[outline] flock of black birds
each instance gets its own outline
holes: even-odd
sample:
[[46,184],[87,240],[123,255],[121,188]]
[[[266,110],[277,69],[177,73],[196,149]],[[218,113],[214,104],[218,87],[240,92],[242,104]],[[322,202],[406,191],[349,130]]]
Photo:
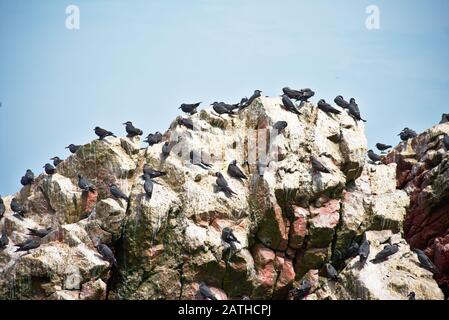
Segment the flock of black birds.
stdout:
[[[316,94],[309,88],[295,90],[284,86],[281,98],[281,107],[290,112],[299,115],[304,102],[306,102]],[[256,89],[250,98],[242,98],[240,102],[235,104],[228,104],[224,102],[214,102],[210,105],[218,116],[225,114],[232,116],[252,104],[257,98],[261,97],[261,91]],[[55,230],[51,227],[42,229],[29,229],[30,238],[23,242],[15,245],[18,251],[29,251],[40,247],[40,240]],[[158,171],[145,164],[142,177],[144,181],[143,188],[147,197],[151,199],[153,191],[153,179],[165,176],[166,172]],[[335,104],[347,111],[354,120],[366,122],[361,116],[359,107],[354,98],[350,98],[349,103],[340,95],[334,99]],[[364,241],[359,245],[354,241],[348,249],[347,258],[359,255],[362,268],[369,255],[370,245],[369,241]],[[190,162],[205,169],[211,169],[213,165],[207,162],[208,155],[201,151],[191,150],[190,155]],[[94,246],[104,259],[109,262],[111,266],[117,267],[117,262],[111,249],[107,245],[97,241]],[[230,198],[236,194],[230,187],[222,173],[216,172],[216,187]],[[230,245],[230,256],[237,250],[235,243],[240,243],[233,233],[232,228],[224,228],[222,232],[222,240]],[[398,251],[398,244],[384,246],[386,247],[370,262],[378,263],[383,261]],[[304,279],[299,286],[291,291],[296,299],[302,299],[309,293],[312,287],[308,281]],[[231,177],[240,180],[249,179],[233,160],[228,166],[227,174]],[[22,220],[27,212],[26,208],[22,206],[17,198],[13,198],[10,205],[15,217]],[[57,167],[65,161],[56,156],[50,159],[53,163],[46,163],[43,168],[46,174],[50,176],[57,172]],[[78,174],[78,186],[82,192],[93,192],[97,189],[93,184],[80,174]],[[318,109],[329,115],[343,113],[321,98],[317,105]],[[113,197],[129,202],[130,198],[116,184],[109,184],[109,191]],[[437,272],[436,268],[423,251],[416,250],[421,265],[432,272]],[[143,131],[133,125],[131,121],[123,123],[129,138],[143,135]],[[332,173],[316,158],[310,155],[310,160],[313,172]],[[159,132],[148,134],[144,141],[150,146],[161,143],[164,136]],[[184,113],[191,115],[195,114],[201,102],[190,104],[184,103],[179,107]],[[112,132],[98,126],[94,128],[94,132],[101,141],[110,136],[117,137]],[[216,300],[216,297],[203,281],[199,287],[199,291],[204,298]],[[326,263],[325,267],[328,278],[334,281],[339,281],[337,270],[330,263]],[[34,174],[29,168],[21,179],[21,184],[25,186],[33,184],[35,180]],[[399,135],[402,142],[417,136],[416,132],[405,127]],[[176,123],[190,130],[194,130],[193,119],[180,117]],[[162,156],[165,158],[169,156],[173,146],[172,142],[166,141],[162,148]],[[288,127],[287,121],[277,121],[272,128],[280,133]],[[4,227],[0,240],[0,249],[4,248],[10,243]],[[368,154],[369,159],[376,163],[382,160],[381,156],[369,149]],[[66,147],[73,155],[81,149],[81,145],[70,144]],[[383,152],[391,148],[391,145],[376,143],[377,149]],[[3,200],[0,195],[0,220],[6,210]],[[258,161],[258,172],[263,177],[263,167],[267,165]],[[445,147],[449,150],[449,136],[446,135],[443,140]],[[341,137],[337,135],[327,138],[334,142],[338,142]],[[291,100],[300,101],[299,106]]]

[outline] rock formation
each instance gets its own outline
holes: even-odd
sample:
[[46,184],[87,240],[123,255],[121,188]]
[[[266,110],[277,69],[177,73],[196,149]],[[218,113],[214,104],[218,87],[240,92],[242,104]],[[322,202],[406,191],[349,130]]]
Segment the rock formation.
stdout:
[[[7,210],[0,224],[6,228],[11,243],[0,252],[0,299],[201,299],[197,286],[204,281],[219,299],[241,299],[244,295],[254,299],[286,299],[290,290],[306,277],[313,282],[313,293],[306,299],[405,299],[412,290],[420,299],[443,299],[443,294],[429,272],[418,266],[416,257],[402,237],[403,231],[413,247],[427,248],[429,238],[435,239],[428,252],[436,262],[444,250],[444,232],[412,232],[411,213],[417,205],[412,190],[403,186],[418,176],[412,167],[413,176],[399,179],[397,189],[396,176],[401,178],[405,161],[395,161],[405,153],[400,145],[384,164],[371,164],[366,161],[367,144],[362,123],[356,122],[345,111],[340,115],[327,115],[311,103],[302,103],[299,116],[283,109],[280,98],[261,97],[235,116],[218,116],[209,108],[192,116],[194,131],[179,125],[176,118],[164,135],[163,142],[141,150],[139,138],[107,138],[90,142],[59,165],[54,176],[41,175],[15,195],[28,210],[23,221],[15,217],[9,209],[10,197],[4,198]],[[345,251],[351,242],[365,237],[372,242],[370,260],[387,242],[400,244],[400,252],[382,264],[368,264],[361,271],[357,265],[357,258],[345,260]],[[423,163],[432,175],[432,193],[425,201],[443,203],[447,192],[447,174],[440,154],[438,169],[429,169],[427,162],[436,163],[427,156]],[[27,239],[27,228],[42,228],[51,226],[56,230],[42,240],[41,246],[27,253],[16,253],[14,245]],[[142,170],[145,163],[168,174],[154,180],[154,190],[151,199],[143,192]],[[119,264],[117,270],[101,258],[94,245],[98,240],[112,247]],[[220,239],[224,227],[231,227],[240,242],[236,252],[230,255],[229,245]],[[234,159],[250,179],[241,181],[226,175],[227,166]],[[217,189],[215,172],[222,172],[236,196],[229,197]],[[325,279],[324,264],[329,261],[340,271],[341,280],[337,283]],[[94,192],[83,192],[76,186],[79,173],[97,186]],[[199,151],[213,167],[209,169],[190,161],[191,150]],[[115,199],[108,191],[112,182],[131,197],[129,201]],[[330,174],[313,172],[310,162],[311,154],[330,170]],[[289,125],[282,133],[274,132],[271,126],[278,121],[286,121]],[[162,157],[162,145],[170,140],[171,151],[168,157]],[[440,205],[431,211],[437,213],[447,207]],[[418,147],[420,158],[428,152]],[[432,142],[430,135],[423,145]]]

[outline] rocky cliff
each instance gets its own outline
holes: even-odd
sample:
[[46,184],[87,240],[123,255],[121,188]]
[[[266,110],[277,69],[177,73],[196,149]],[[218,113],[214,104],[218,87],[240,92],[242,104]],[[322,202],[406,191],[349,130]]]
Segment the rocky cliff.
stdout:
[[[344,111],[339,115],[328,115],[310,103],[303,103],[300,116],[282,109],[280,98],[261,97],[234,116],[217,116],[208,108],[192,116],[193,131],[173,121],[160,143],[141,150],[139,138],[107,138],[90,142],[60,164],[55,175],[40,175],[32,185],[24,187],[15,197],[28,209],[23,220],[14,215],[9,208],[12,197],[4,197],[7,210],[0,224],[10,239],[10,244],[0,251],[0,297],[6,299],[201,299],[197,286],[204,281],[220,299],[288,299],[290,290],[306,278],[313,284],[307,299],[405,299],[412,290],[418,299],[443,299],[443,294],[430,272],[422,268],[407,242],[414,247],[425,248],[434,261],[447,272],[447,209],[447,153],[441,155],[436,138],[442,132],[438,127],[395,149],[383,164],[368,163],[366,159],[367,143],[362,122],[357,122]],[[359,266],[358,257],[345,259],[349,244],[365,239],[371,242],[370,260],[388,243],[400,243],[399,252],[382,263]],[[56,230],[42,239],[40,247],[27,253],[15,252],[15,245],[27,239],[28,228],[42,228],[50,226]],[[155,179],[152,198],[144,194],[142,172],[144,165],[167,172],[166,176]],[[117,269],[102,259],[94,245],[97,240],[113,248],[118,263]],[[240,243],[234,253],[221,238],[224,227],[231,227]],[[236,196],[227,197],[216,185],[215,172],[222,172]],[[238,180],[227,175],[227,166],[235,159],[249,179]],[[84,193],[78,187],[78,173],[96,185],[96,191]],[[340,279],[336,282],[326,279],[325,263],[329,261],[338,269]],[[116,199],[108,190],[113,182],[129,196],[129,201]],[[310,162],[311,154],[327,167],[331,173],[315,172]],[[213,168],[199,165],[189,157],[193,149],[202,155]],[[287,121],[288,127],[280,133],[271,128],[278,121]],[[164,142],[169,142],[171,149],[169,156],[162,156]],[[423,185],[421,176],[429,177]]]

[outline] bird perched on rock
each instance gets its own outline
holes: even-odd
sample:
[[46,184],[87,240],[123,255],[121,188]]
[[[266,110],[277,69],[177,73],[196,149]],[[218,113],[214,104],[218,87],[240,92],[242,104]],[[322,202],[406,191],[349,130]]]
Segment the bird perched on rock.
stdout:
[[168,174],[165,172],[159,171],[151,168],[148,164],[145,164],[143,170],[144,175],[149,176],[150,179],[158,178],[159,177],[165,176]]
[[359,262],[361,266],[362,267],[363,267],[367,260],[369,256],[370,252],[370,243],[368,240],[364,240],[359,247],[358,256],[359,254]]
[[398,135],[402,141],[407,141],[409,139],[415,138],[417,135],[417,133],[413,130],[406,127]]
[[227,173],[232,177],[240,180],[243,179],[247,180],[247,177],[241,170],[237,165],[237,161],[235,160],[233,160],[228,166]]
[[217,300],[217,299],[209,287],[203,282],[201,282],[199,286],[199,291],[202,297],[203,296],[205,299],[210,300]]
[[338,110],[333,107],[329,104],[323,99],[320,99],[317,105],[319,109],[326,113],[337,114],[341,114],[341,111]]
[[399,245],[397,244],[389,244],[385,245],[385,246],[383,250],[382,250],[378,253],[377,254],[374,259],[371,260],[372,263],[377,263],[385,261],[390,256],[398,252],[399,248]]
[[28,239],[24,242],[20,243],[14,246],[18,247],[15,252],[24,251],[25,251],[29,252],[30,250],[38,248],[40,245],[40,241],[33,239]]
[[219,189],[220,190],[224,192],[226,196],[231,197],[233,196],[231,195],[236,195],[236,194],[229,186],[227,182],[223,176],[220,172],[216,172],[216,174],[215,174],[217,178],[216,181],[216,183]]
[[302,102],[308,102],[308,98],[309,99],[315,95],[315,92],[309,88],[305,88],[300,90],[301,94],[301,96],[299,100]]
[[150,199],[152,198],[153,188],[153,182],[149,176],[144,175],[144,189],[145,193],[148,197]]
[[78,145],[71,144],[65,148],[70,150],[69,151],[73,154],[77,152],[81,147],[82,146]]
[[29,169],[28,169],[25,174],[21,179],[21,184],[24,186],[29,185],[33,183],[35,178],[34,175],[34,173]]
[[282,90],[283,92],[288,98],[296,100],[300,100],[302,96],[302,95],[301,91],[297,90],[290,89],[289,87],[284,87]]
[[95,191],[95,186],[89,181],[85,178],[80,175],[82,174],[78,174],[78,185],[81,190],[87,192],[91,191]]
[[326,173],[330,173],[330,170],[325,167],[319,160],[312,156],[311,155],[310,159],[312,166],[313,171],[318,172]]
[[326,263],[325,265],[327,273],[327,276],[330,280],[337,281],[339,280],[339,278],[338,274],[336,270],[330,263]]
[[207,170],[208,169],[212,168],[212,164],[208,162],[208,159],[210,159],[210,155],[202,151],[200,152],[196,150],[191,150],[189,156],[190,162],[195,165],[199,166],[202,168]]
[[4,201],[0,195],[0,219],[2,218],[6,210],[6,208],[4,204]]
[[172,144],[168,141],[166,141],[163,146],[162,149],[162,154],[164,158],[168,157],[170,153],[172,148]]
[[145,142],[149,144],[149,146],[151,146],[158,143],[162,142],[162,134],[158,131],[153,134],[151,133],[148,135],[144,141]]
[[11,210],[16,214],[21,215],[19,216],[24,217],[24,215],[26,212],[25,208],[22,206],[16,198],[13,198],[11,201],[10,206]]
[[129,197],[122,191],[121,191],[117,185],[113,184],[111,184],[110,187],[110,193],[115,197],[119,199],[123,199],[127,201],[129,201]]
[[444,135],[443,140],[442,140],[446,150],[449,150],[449,135],[445,134],[447,135]]
[[51,159],[49,159],[53,161],[53,165],[56,167],[57,166],[64,161],[60,159],[60,158],[56,156],[52,158]]
[[393,147],[390,145],[388,145],[380,143],[376,143],[376,148],[380,151],[385,151],[391,148]]
[[180,109],[184,112],[190,115],[197,113],[197,110],[196,110],[198,107],[202,102],[198,102],[198,103],[189,104],[185,103],[181,104],[182,105],[178,108]]
[[56,173],[56,168],[52,165],[49,163],[48,163],[43,167],[44,169],[46,174],[50,175],[54,175],[52,174]]
[[239,109],[243,108],[247,103],[249,99],[247,97],[243,97],[240,101],[239,105]]
[[411,291],[407,296],[408,296],[408,300],[416,300],[416,296],[415,292]]
[[229,227],[224,227],[222,231],[222,240],[227,243],[230,244],[236,242],[240,244],[240,242],[236,237],[233,232],[233,230]]
[[300,286],[291,290],[290,289],[290,294],[293,296],[293,300],[301,300],[305,298],[310,292],[312,287],[312,285],[309,281],[305,279],[300,284]]
[[374,162],[374,163],[379,162],[383,159],[380,156],[375,153],[374,152],[374,151],[370,149],[367,154],[370,160]]
[[251,105],[255,100],[261,96],[261,92],[263,92],[259,90],[255,90],[253,94],[240,109],[240,110]]
[[282,132],[288,125],[289,124],[285,121],[278,121],[273,125],[273,129],[277,130],[278,132]]
[[6,225],[4,224],[2,232],[2,236],[0,238],[0,249],[4,249],[9,243],[9,239],[7,235],[6,229]]
[[334,99],[335,104],[345,109],[348,109],[349,107],[349,102],[348,102],[345,100],[344,100],[343,96],[340,95],[338,96]]
[[352,242],[346,251],[345,255],[345,259],[349,259],[358,256],[359,252],[359,245],[356,241],[352,241]]
[[28,232],[29,231],[28,235],[33,236],[40,237],[38,238],[43,238],[53,231],[53,229],[52,227],[48,227],[44,229],[36,229],[28,228]]
[[437,268],[427,255],[426,256],[425,252],[419,249],[414,249],[413,251],[416,253],[421,266],[427,270],[435,274],[439,272]]
[[127,137],[128,137],[132,138],[136,136],[140,136],[143,135],[143,131],[141,129],[137,128],[133,125],[131,121],[128,121],[122,124],[125,125],[125,129],[127,133]]
[[114,255],[112,251],[107,245],[102,243],[98,243],[96,246],[97,251],[98,251],[104,260],[108,262],[113,266],[117,268],[118,264]]
[[296,106],[290,99],[287,95],[283,95],[282,98],[282,105],[286,110],[294,113],[298,115],[300,115],[300,113],[297,108]]
[[179,124],[177,125],[183,126],[191,130],[193,130],[194,129],[193,122],[191,119],[183,118],[178,118],[177,123]]
[[356,103],[354,98],[351,98],[348,107],[348,111],[349,115],[353,117],[355,120],[360,121],[366,122],[366,120],[362,119],[361,116],[359,108],[357,103]]
[[442,116],[442,118],[439,124],[443,124],[449,122],[449,114],[443,113]]
[[99,140],[103,140],[105,137],[110,136],[116,137],[112,132],[97,126],[94,129],[95,134],[99,137]]
[[214,102],[212,105],[214,111],[219,115],[226,114],[232,115],[234,114],[233,110],[237,107],[234,105],[227,104],[223,102]]

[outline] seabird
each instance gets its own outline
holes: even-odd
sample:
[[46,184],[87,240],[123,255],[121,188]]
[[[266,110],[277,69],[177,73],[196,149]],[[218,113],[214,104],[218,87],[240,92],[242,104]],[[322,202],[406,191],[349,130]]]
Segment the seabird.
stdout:
[[236,195],[236,194],[229,186],[227,182],[223,176],[220,172],[216,172],[216,174],[215,174],[217,178],[216,181],[217,187],[218,185],[219,190],[223,191],[228,197],[232,197],[232,195]]
[[25,174],[21,179],[21,184],[24,186],[32,184],[34,181],[34,173],[29,169],[27,169]]
[[44,229],[36,229],[28,228],[28,232],[29,231],[28,235],[33,236],[40,237],[38,238],[43,238],[53,231],[53,229],[52,227],[48,227]]
[[419,249],[415,249],[413,250],[417,255],[418,259],[422,267],[431,272],[434,274],[438,273],[439,272],[437,268],[427,255],[426,256],[425,252]]
[[258,98],[261,96],[261,92],[263,92],[259,90],[255,90],[253,94],[240,109],[240,110],[249,106]]
[[21,216],[22,217],[24,217],[24,213],[26,213],[26,211],[22,205],[19,202],[16,198],[13,198],[10,204],[10,207],[13,212]]
[[144,190],[149,199],[153,198],[152,197],[153,189],[153,182],[150,178],[149,176],[144,175],[144,181],[145,179],[144,186]]
[[172,146],[169,141],[166,141],[163,146],[162,149],[162,154],[164,158],[168,157],[171,151],[172,147]]
[[289,124],[285,121],[278,121],[273,125],[273,129],[277,130],[278,132],[282,132],[288,125]]
[[192,130],[194,129],[193,122],[191,119],[183,118],[178,118],[177,122],[178,124],[179,125],[184,126],[189,129]]
[[295,105],[290,99],[287,95],[283,95],[282,98],[282,105],[286,110],[294,113],[298,115],[302,114],[300,113]]
[[407,296],[408,296],[408,300],[416,300],[416,296],[415,292],[411,291]]
[[449,114],[443,113],[442,116],[442,118],[439,124],[443,124],[449,122]]
[[2,218],[6,210],[6,208],[4,204],[4,202],[1,196],[0,197],[0,219]]
[[143,170],[144,175],[149,176],[151,180],[152,179],[164,176],[168,175],[166,174],[168,173],[152,169],[148,164],[145,164]]
[[52,174],[56,173],[56,168],[52,165],[49,163],[48,163],[43,167],[46,173],[46,174],[50,175],[54,175]]
[[81,145],[77,145],[71,144],[65,148],[70,150],[69,151],[73,154],[77,152],[81,147]]
[[143,135],[143,131],[141,129],[134,127],[134,126],[131,121],[128,121],[122,124],[126,126],[125,127],[127,133],[127,137],[132,138],[136,136],[140,136]]
[[376,148],[380,151],[384,151],[389,149],[393,147],[390,145],[388,145],[380,143],[376,143]]
[[357,103],[356,103],[354,98],[351,98],[349,103],[348,110],[349,115],[352,116],[355,120],[360,121],[366,122],[366,120],[362,119],[361,116],[359,108]]
[[181,104],[182,105],[178,108],[180,109],[184,112],[190,115],[197,113],[197,110],[196,110],[198,107],[202,102],[198,102],[198,103],[189,104],[185,103]]
[[300,100],[302,96],[302,95],[301,91],[297,90],[290,89],[289,87],[284,87],[282,90],[283,92],[288,98],[296,100]]
[[384,247],[383,251],[382,249],[379,253],[378,252],[374,259],[371,260],[372,263],[377,263],[385,261],[390,256],[398,252],[399,248],[399,245],[397,244],[391,244],[393,245],[388,244]]
[[352,242],[346,251],[345,255],[345,259],[349,259],[358,256],[359,252],[359,245],[356,241],[352,241]]
[[209,287],[203,282],[201,282],[199,286],[199,291],[202,296],[206,299],[209,300],[217,300],[217,299]]
[[329,173],[330,173],[330,170],[325,167],[319,160],[312,156],[310,158],[313,170],[316,172]]
[[99,252],[104,260],[109,262],[109,263],[115,267],[119,266],[118,265],[115,257],[112,251],[106,244],[98,243],[96,246],[97,251]]
[[235,105],[230,105],[223,102],[214,102],[212,105],[213,109],[218,115],[227,114],[231,115],[234,114],[233,110],[235,107]]
[[116,137],[112,132],[97,126],[94,129],[95,134],[99,137],[99,140],[103,140],[105,137],[110,136]]
[[91,191],[95,191],[95,186],[89,181],[85,178],[80,175],[82,174],[78,174],[78,185],[81,190],[87,192]]
[[339,280],[339,278],[338,274],[336,270],[330,263],[326,263],[325,265],[327,273],[327,276],[330,280],[337,281]]
[[129,201],[129,197],[122,191],[121,191],[117,185],[113,184],[111,184],[110,187],[110,193],[115,197],[119,199],[123,199],[127,201]]
[[2,236],[0,238],[0,249],[4,249],[9,243],[9,239],[7,235],[6,229],[6,225],[5,223],[3,227]]
[[415,138],[417,135],[417,133],[413,130],[406,127],[398,135],[402,141],[407,141],[409,139]]
[[315,95],[315,94],[314,90],[313,92],[310,88],[300,89],[301,95],[301,96],[299,100],[302,102],[308,102],[308,98],[309,99]]
[[243,179],[247,179],[247,177],[241,170],[237,165],[237,161],[235,160],[233,160],[228,166],[227,173],[232,177],[240,180]]
[[374,163],[379,162],[382,160],[382,157],[381,157],[375,153],[374,152],[374,151],[370,149],[367,154],[370,160],[372,160]]
[[151,146],[158,143],[162,142],[162,135],[161,133],[157,131],[157,132],[153,134],[151,133],[148,135],[144,141],[145,142],[149,144],[149,146]]
[[358,256],[359,254],[359,261],[362,267],[363,267],[367,260],[369,256],[370,252],[370,243],[368,240],[364,240],[359,247]]
[[334,99],[335,104],[342,108],[347,109],[349,108],[349,102],[348,102],[345,100],[344,100],[343,96],[340,95],[338,96]]
[[227,243],[230,244],[234,242],[236,242],[240,244],[240,242],[236,237],[233,232],[233,230],[229,227],[224,227],[222,231],[222,240]]
[[64,161],[60,159],[60,158],[56,156],[52,158],[51,159],[49,159],[53,161],[53,165],[56,167],[57,166]]
[[320,101],[319,99],[318,105],[317,105],[319,109],[326,113],[339,114],[341,114],[341,111],[338,110],[333,107],[329,104],[323,99],[321,99]]
[[33,239],[28,239],[24,242],[16,245],[14,246],[18,247],[15,252],[24,251],[30,251],[30,250],[38,248],[40,245],[40,241]]

